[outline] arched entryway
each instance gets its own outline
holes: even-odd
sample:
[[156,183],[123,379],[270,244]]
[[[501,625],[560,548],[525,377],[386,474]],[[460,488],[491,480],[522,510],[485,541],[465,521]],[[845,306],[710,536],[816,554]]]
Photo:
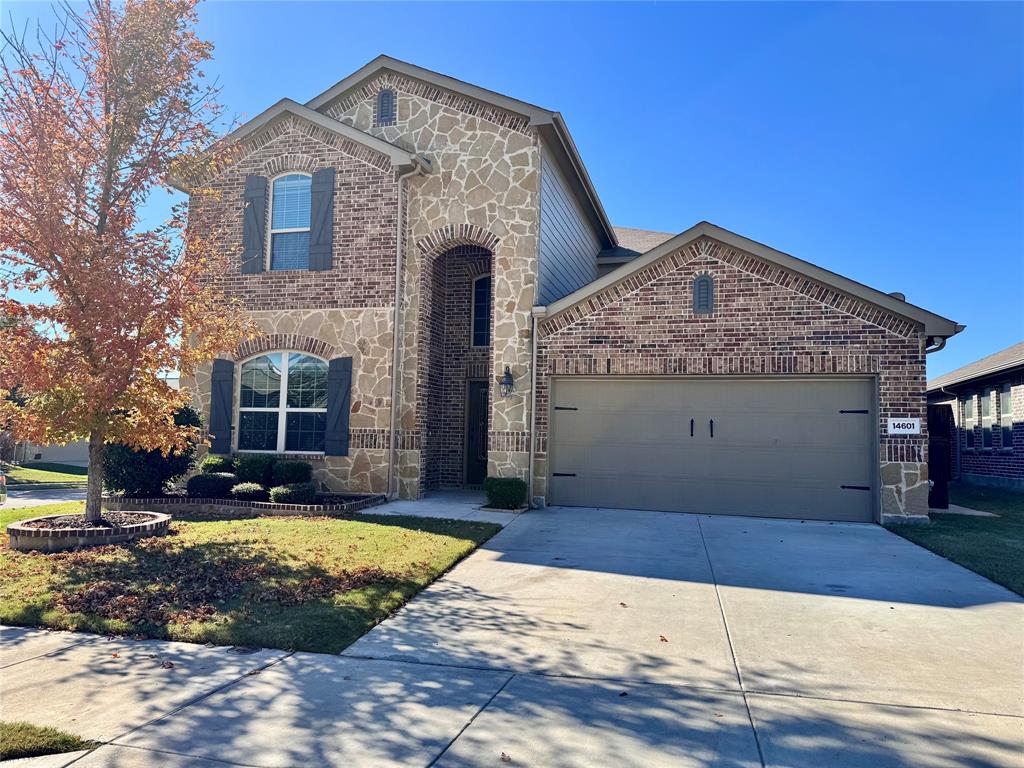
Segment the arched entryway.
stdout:
[[475,487],[481,486],[487,473],[488,428],[490,409],[492,335],[493,331],[493,250],[477,244],[461,244],[425,254],[421,272],[421,298],[418,346],[418,407],[422,444],[421,489]]

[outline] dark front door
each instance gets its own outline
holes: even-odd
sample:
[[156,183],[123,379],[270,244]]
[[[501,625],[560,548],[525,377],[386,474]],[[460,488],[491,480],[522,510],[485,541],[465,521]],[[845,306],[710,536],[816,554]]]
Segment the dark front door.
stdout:
[[483,381],[468,381],[467,400],[466,452],[466,468],[465,479],[467,485],[482,485],[486,477],[487,467],[488,381]]

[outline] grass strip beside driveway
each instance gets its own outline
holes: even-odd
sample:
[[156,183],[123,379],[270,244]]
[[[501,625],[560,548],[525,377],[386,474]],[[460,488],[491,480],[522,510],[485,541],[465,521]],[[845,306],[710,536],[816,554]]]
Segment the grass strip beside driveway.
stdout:
[[[168,536],[51,555],[10,551],[6,534],[0,537],[0,624],[67,629],[194,642],[338,653],[501,529],[500,525],[439,519],[360,515],[353,519],[272,517],[238,520],[176,519]],[[27,517],[81,512],[82,502],[68,503],[0,513],[2,524]]]
[[97,744],[83,740],[78,737],[54,728],[37,726],[29,723],[0,721],[0,760],[11,760],[90,749]]
[[3,464],[3,470],[7,477],[7,481],[10,486],[29,486],[41,484],[61,484],[66,483],[85,484],[87,480],[87,468],[70,465],[47,463],[29,463],[22,465],[15,465]]
[[931,513],[931,523],[925,525],[892,525],[886,527],[897,534],[1024,596],[1024,494],[999,489],[958,484],[950,484],[950,503],[968,508],[995,513],[1000,517],[978,517],[939,513]]

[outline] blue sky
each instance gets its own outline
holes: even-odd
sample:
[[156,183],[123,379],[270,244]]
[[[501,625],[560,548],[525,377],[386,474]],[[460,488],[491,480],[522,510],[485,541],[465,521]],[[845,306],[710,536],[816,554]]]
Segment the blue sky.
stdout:
[[[304,102],[382,52],[563,113],[613,223],[678,233],[702,218],[882,290],[905,292],[910,301],[969,326],[944,351],[928,358],[931,377],[1024,339],[1024,5],[1009,3],[718,3],[563,4],[210,2],[201,8],[201,35],[216,44],[215,59],[205,70],[223,84],[222,102],[243,121],[285,96]],[[47,5],[1,1],[5,26],[46,15]],[[151,217],[164,215],[167,201],[153,200]]]

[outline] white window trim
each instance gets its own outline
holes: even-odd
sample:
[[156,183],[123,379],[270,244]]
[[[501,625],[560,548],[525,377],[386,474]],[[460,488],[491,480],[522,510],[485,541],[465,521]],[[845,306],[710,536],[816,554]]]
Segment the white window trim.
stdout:
[[[328,408],[295,408],[287,406],[288,364],[289,355],[294,354],[312,357],[326,364],[328,361],[316,355],[296,350],[273,350],[253,355],[241,361],[238,366],[238,374],[235,390],[235,423],[239,426],[234,432],[234,441],[233,448],[235,453],[281,455],[325,455],[325,451],[285,451],[287,415],[291,413],[326,413]],[[279,407],[241,407],[241,397],[242,367],[249,361],[273,354],[282,354],[282,365]],[[241,416],[242,412],[278,412],[277,450],[268,450],[238,449],[241,432]]]
[[[1014,388],[1012,384],[1004,384],[999,386],[997,391],[999,395],[999,414],[998,427],[1002,441],[1000,450],[1006,452],[1012,452],[1014,448],[1012,441],[1013,433],[1013,408],[1012,408]],[[1011,441],[1009,445],[1006,444],[1005,439],[1006,420],[1009,420],[1009,426]],[[1004,403],[1004,399],[1009,401]]]
[[267,232],[265,252],[265,271],[299,271],[297,270],[272,270],[272,257],[273,235],[279,234],[311,232],[311,226],[295,228],[273,228],[273,207],[274,185],[277,179],[288,176],[299,175],[312,179],[312,174],[304,171],[290,170],[278,174],[271,178],[268,183],[269,188],[268,197],[267,222]]
[[[979,406],[975,392],[970,394],[961,401],[963,410],[964,448],[965,451],[973,451],[977,448],[976,444],[977,440],[975,429],[978,424]],[[967,405],[969,401],[971,405],[971,416],[968,420],[967,413]],[[970,440],[966,439],[968,434],[970,434]]]
[[488,272],[477,276],[471,281],[470,294],[470,326],[469,330],[470,338],[470,347],[474,349],[486,349],[492,347],[493,335],[493,328],[488,328],[488,343],[483,345],[476,345],[475,340],[476,304],[475,298],[477,282],[484,279],[491,280],[490,297],[488,308],[490,316],[488,319],[489,326],[493,321],[494,293],[494,286],[492,277]]

